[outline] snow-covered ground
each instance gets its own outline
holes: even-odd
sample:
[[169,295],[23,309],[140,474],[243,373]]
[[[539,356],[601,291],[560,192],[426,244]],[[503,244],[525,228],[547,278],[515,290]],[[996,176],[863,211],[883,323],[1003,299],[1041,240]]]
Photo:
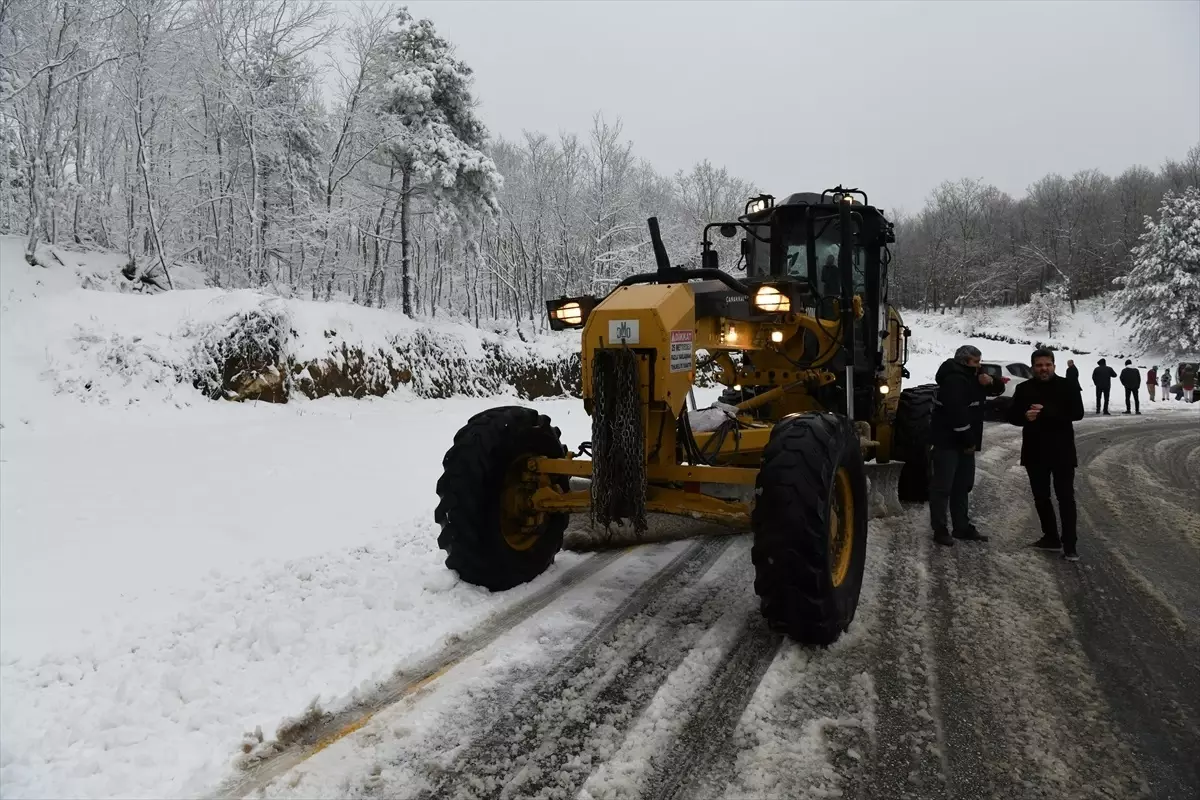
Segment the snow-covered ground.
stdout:
[[[1086,396],[1091,397],[1091,373],[1101,357],[1119,374],[1128,358],[1141,373],[1144,384],[1146,370],[1152,367],[1169,367],[1173,380],[1177,373],[1177,360],[1164,357],[1161,353],[1145,352],[1131,344],[1127,329],[1117,322],[1109,300],[1101,296],[1078,302],[1074,313],[1067,313],[1056,324],[1053,336],[1049,336],[1044,325],[1027,325],[1024,320],[1024,307],[1018,306],[987,309],[968,309],[963,313],[948,311],[944,314],[903,311],[904,322],[913,330],[908,367],[914,383],[932,382],[938,366],[961,344],[972,344],[980,348],[984,361],[1029,364],[1031,354],[1037,345],[1048,346],[1056,351],[1057,374],[1065,374],[1068,358],[1075,361]],[[1120,385],[1115,380],[1112,401],[1124,396]],[[1200,354],[1194,354],[1186,360],[1200,360]],[[1142,394],[1143,405],[1147,399],[1143,385]]]
[[[420,400],[404,389],[382,399],[297,401],[283,405],[211,402],[175,377],[194,344],[192,333],[265,300],[259,294],[199,288],[151,296],[115,291],[113,257],[69,257],[61,269],[26,267],[16,239],[0,238],[0,671],[0,794],[7,797],[161,797],[206,793],[228,773],[246,733],[260,727],[267,737],[313,704],[334,709],[498,610],[534,592],[584,556],[565,551],[545,577],[500,596],[463,584],[444,567],[432,515],[442,455],[468,416],[491,406],[521,402],[514,397]],[[330,326],[369,341],[407,321],[356,307],[279,300],[300,331],[298,348]],[[967,331],[950,322],[908,314],[914,333],[913,382],[926,382]],[[1085,374],[1105,348],[1123,352],[1098,313],[1062,341],[1094,352],[1076,359]],[[589,421],[577,400],[528,402],[551,416],[572,446],[589,437]],[[990,359],[1027,360],[1031,347],[973,339]]]
[[[533,589],[533,585],[498,596],[462,583],[443,566],[432,515],[439,461],[460,425],[473,413],[506,400],[417,400],[398,398],[371,402],[324,400],[280,407],[216,405],[181,412],[4,430],[0,435],[0,526],[1,774],[5,796],[175,796],[209,788],[237,753],[242,733],[260,727],[269,734],[315,700],[328,708],[366,682],[384,678],[400,663],[435,648],[448,633],[463,630]],[[587,435],[579,404],[554,400],[540,404],[576,443]],[[546,580],[580,557],[564,552]]]
[[[520,402],[516,397],[419,399],[403,388],[385,399],[294,401],[286,405],[211,402],[176,377],[196,341],[190,333],[265,301],[260,295],[203,288],[151,296],[116,291],[119,258],[59,252],[62,268],[28,267],[16,238],[0,237],[0,710],[0,793],[4,796],[170,796],[206,791],[229,768],[243,733],[261,726],[268,734],[314,702],[329,708],[494,611],[534,590],[534,585],[496,596],[459,582],[443,565],[432,516],[440,458],[469,416],[491,406]],[[408,323],[399,316],[350,306],[267,300],[285,306],[303,337],[336,326],[341,341],[376,340]],[[588,421],[577,401],[551,400],[533,404],[550,414],[573,446],[590,435]],[[581,558],[564,552],[545,581]],[[471,339],[461,326],[444,326],[450,335]]]

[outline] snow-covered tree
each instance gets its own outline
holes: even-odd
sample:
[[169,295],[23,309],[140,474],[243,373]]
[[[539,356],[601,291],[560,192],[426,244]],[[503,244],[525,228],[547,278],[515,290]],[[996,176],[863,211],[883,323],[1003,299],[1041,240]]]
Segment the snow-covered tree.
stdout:
[[1148,349],[1163,350],[1169,356],[1193,355],[1200,350],[1200,189],[1190,187],[1180,192],[1169,192],[1164,195],[1157,220],[1146,217],[1146,229],[1133,253],[1134,266],[1129,275],[1115,281],[1122,288],[1116,299],[1119,318],[1133,327],[1138,343]]
[[487,130],[475,113],[471,91],[472,69],[455,57],[452,44],[438,35],[431,20],[414,20],[403,7],[396,13],[397,28],[385,40],[380,64],[387,77],[381,84],[378,103],[391,170],[387,190],[396,192],[395,181],[399,179],[402,305],[405,314],[412,314],[410,217],[413,198],[420,197],[447,228],[452,222],[467,243],[475,243],[472,234],[487,215],[500,211],[496,193],[503,181],[492,159],[483,152]]
[[[413,314],[458,314],[479,325],[545,324],[543,299],[563,294],[604,293],[626,275],[655,269],[645,218],[657,216],[671,263],[696,265],[703,223],[737,216],[754,190],[715,161],[664,174],[642,158],[614,114],[596,117],[591,130],[488,139],[475,114],[470,72],[430,24],[372,2],[347,15],[347,4],[302,0],[0,0],[0,233],[23,236],[31,259],[43,241],[127,251],[136,275],[166,277],[184,263],[222,287],[253,287],[381,306],[402,305]],[[946,183],[931,195],[925,208],[897,219],[889,295],[894,302],[933,309],[1019,303],[1060,283],[1073,301],[1096,294],[1130,270],[1144,215],[1153,213],[1166,189],[1181,190],[1200,181],[1200,145],[1158,169],[1135,167],[1113,180],[1090,169],[1036,181],[1019,200],[978,179]],[[714,237],[723,268],[737,268],[738,241]],[[781,194],[826,186],[774,187]],[[1058,330],[1059,322],[1041,317],[1035,324]]]
[[1025,311],[1025,324],[1031,328],[1045,325],[1048,336],[1053,336],[1055,328],[1066,313],[1069,300],[1067,287],[1059,282],[1048,287],[1045,291],[1034,292],[1031,296]]

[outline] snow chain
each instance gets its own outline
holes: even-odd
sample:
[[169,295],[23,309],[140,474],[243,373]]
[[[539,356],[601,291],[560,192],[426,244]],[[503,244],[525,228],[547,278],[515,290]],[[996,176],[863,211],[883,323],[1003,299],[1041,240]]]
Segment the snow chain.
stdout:
[[645,504],[647,485],[644,428],[641,417],[638,358],[632,350],[623,349],[597,349],[594,354],[593,383],[594,410],[592,422],[592,451],[591,520],[593,527],[597,520],[608,530],[615,521],[630,520],[637,535],[647,531]]

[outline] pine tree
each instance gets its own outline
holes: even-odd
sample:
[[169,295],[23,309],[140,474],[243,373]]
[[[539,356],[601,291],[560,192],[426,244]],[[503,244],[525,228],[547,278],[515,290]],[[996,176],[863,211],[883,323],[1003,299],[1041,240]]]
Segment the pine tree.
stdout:
[[414,21],[405,8],[397,12],[398,29],[386,38],[380,63],[385,75],[377,101],[391,166],[399,180],[402,301],[404,314],[413,314],[410,268],[410,211],[413,198],[422,196],[443,226],[455,223],[467,243],[474,244],[473,232],[485,216],[500,211],[496,196],[503,180],[493,160],[483,152],[487,131],[475,113],[471,91],[472,69],[455,57],[451,43],[438,35],[431,20]]
[[1169,192],[1164,195],[1157,222],[1146,216],[1146,229],[1133,252],[1133,268],[1129,275],[1114,281],[1122,287],[1116,298],[1119,319],[1133,327],[1138,344],[1149,350],[1161,350],[1169,357],[1194,355],[1200,348],[1200,189],[1190,187],[1180,192]]

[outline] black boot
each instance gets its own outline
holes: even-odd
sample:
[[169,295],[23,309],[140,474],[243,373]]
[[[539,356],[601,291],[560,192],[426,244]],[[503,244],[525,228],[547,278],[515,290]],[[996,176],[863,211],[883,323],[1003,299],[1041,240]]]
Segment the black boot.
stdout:
[[1049,550],[1057,550],[1061,549],[1061,543],[1060,538],[1044,535],[1038,540],[1030,544],[1029,546],[1036,549]]
[[952,537],[959,540],[970,541],[985,542],[989,541],[989,537],[980,533],[974,525],[969,525],[965,531],[955,531]]
[[934,541],[939,544],[946,546],[954,546],[954,539],[946,529],[942,528],[934,531]]

